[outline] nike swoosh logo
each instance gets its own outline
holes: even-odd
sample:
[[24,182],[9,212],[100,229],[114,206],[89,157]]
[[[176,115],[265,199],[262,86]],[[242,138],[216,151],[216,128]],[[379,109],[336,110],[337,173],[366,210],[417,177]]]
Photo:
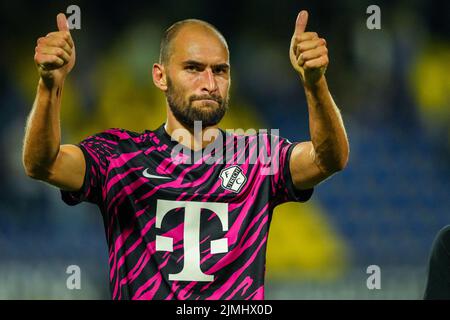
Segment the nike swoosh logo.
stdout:
[[147,172],[148,168],[143,171],[143,176],[147,178],[154,179],[171,179],[171,177],[159,176],[151,174]]

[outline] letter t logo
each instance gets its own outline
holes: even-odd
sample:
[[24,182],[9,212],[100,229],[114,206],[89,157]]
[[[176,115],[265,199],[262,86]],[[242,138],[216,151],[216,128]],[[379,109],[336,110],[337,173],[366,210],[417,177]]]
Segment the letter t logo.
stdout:
[[[169,280],[188,281],[214,281],[214,276],[203,273],[200,267],[200,223],[201,209],[207,209],[213,211],[220,219],[224,231],[228,230],[228,203],[181,201],[158,200],[156,212],[156,228],[161,228],[162,221],[165,215],[170,211],[174,209],[181,208],[185,208],[184,217],[184,229],[183,233],[184,251],[184,265],[182,271],[176,274],[169,274]],[[156,235],[156,251],[173,251],[173,238]],[[211,241],[211,254],[228,252],[228,244],[226,238],[216,239]]]

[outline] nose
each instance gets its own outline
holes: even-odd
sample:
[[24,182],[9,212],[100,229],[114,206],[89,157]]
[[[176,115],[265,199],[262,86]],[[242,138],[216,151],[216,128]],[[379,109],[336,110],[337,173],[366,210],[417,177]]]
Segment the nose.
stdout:
[[203,91],[207,91],[209,93],[216,91],[218,88],[213,72],[210,68],[207,68],[204,72],[203,87]]

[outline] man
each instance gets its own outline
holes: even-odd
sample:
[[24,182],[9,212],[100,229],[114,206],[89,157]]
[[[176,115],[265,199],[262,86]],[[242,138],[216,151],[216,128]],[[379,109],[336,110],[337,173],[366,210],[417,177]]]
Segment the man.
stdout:
[[446,300],[450,299],[450,226],[448,225],[439,231],[434,240],[431,250],[428,263],[427,281],[424,296],[424,300]]
[[[291,144],[288,140],[264,134],[245,137],[226,133],[217,126],[227,110],[230,75],[229,53],[226,41],[216,28],[206,22],[191,19],[176,23],[167,30],[161,43],[160,62],[153,65],[153,82],[167,97],[167,122],[156,130],[137,133],[122,129],[113,129],[91,136],[77,145],[61,145],[59,118],[64,80],[75,64],[75,49],[64,14],[57,15],[58,31],[37,40],[35,59],[40,77],[36,98],[26,126],[23,155],[24,168],[29,176],[49,183],[61,189],[63,200],[71,206],[85,200],[97,204],[103,217],[109,250],[110,288],[113,299],[263,299],[266,243],[273,209],[276,205],[288,201],[307,201],[310,197],[314,186],[347,165],[349,148],[342,119],[328,89],[324,74],[328,64],[326,41],[313,32],[305,32],[308,16],[307,11],[301,11],[297,18],[289,53],[291,63],[301,78],[307,97],[312,141]],[[261,161],[261,149],[269,150],[271,162]],[[262,142],[262,148],[254,149],[255,141]],[[195,161],[187,161],[185,155],[192,154]],[[194,129],[201,120],[200,134]],[[224,153],[234,149],[226,160]],[[181,145],[184,152],[174,153]]]

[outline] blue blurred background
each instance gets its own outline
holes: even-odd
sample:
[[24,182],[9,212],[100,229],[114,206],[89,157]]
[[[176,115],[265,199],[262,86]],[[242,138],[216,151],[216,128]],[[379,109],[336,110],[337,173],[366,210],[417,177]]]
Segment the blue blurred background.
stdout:
[[[327,39],[330,57],[327,79],[333,95],[342,112],[351,145],[350,162],[345,170],[318,186],[311,201],[304,205],[292,203],[276,208],[269,237],[266,297],[270,299],[421,299],[425,285],[428,254],[435,234],[450,221],[450,18],[450,2],[445,0],[381,1],[377,2],[342,0],[331,3],[319,1],[123,1],[15,1],[1,1],[0,56],[0,164],[0,299],[109,299],[107,249],[101,217],[96,207],[87,203],[70,208],[61,201],[58,189],[26,177],[21,163],[21,150],[25,123],[34,98],[38,78],[33,58],[36,39],[56,29],[56,14],[74,3],[81,8],[81,29],[72,31],[77,50],[77,62],[66,83],[61,119],[63,143],[76,143],[89,135],[115,126],[137,131],[156,128],[165,118],[164,96],[152,85],[150,69],[158,56],[160,38],[166,28],[176,21],[187,18],[203,19],[215,25],[228,40],[231,54],[232,80],[230,111],[223,123],[223,128],[280,128],[280,134],[292,141],[309,139],[307,107],[302,87],[289,62],[288,51],[297,12],[306,8],[310,14],[308,29]],[[79,265],[82,273],[81,290],[68,290],[66,268],[70,265]],[[368,30],[366,7],[376,3],[381,9],[381,30]],[[381,270],[381,290],[369,290],[366,286],[368,265],[378,265]]]

